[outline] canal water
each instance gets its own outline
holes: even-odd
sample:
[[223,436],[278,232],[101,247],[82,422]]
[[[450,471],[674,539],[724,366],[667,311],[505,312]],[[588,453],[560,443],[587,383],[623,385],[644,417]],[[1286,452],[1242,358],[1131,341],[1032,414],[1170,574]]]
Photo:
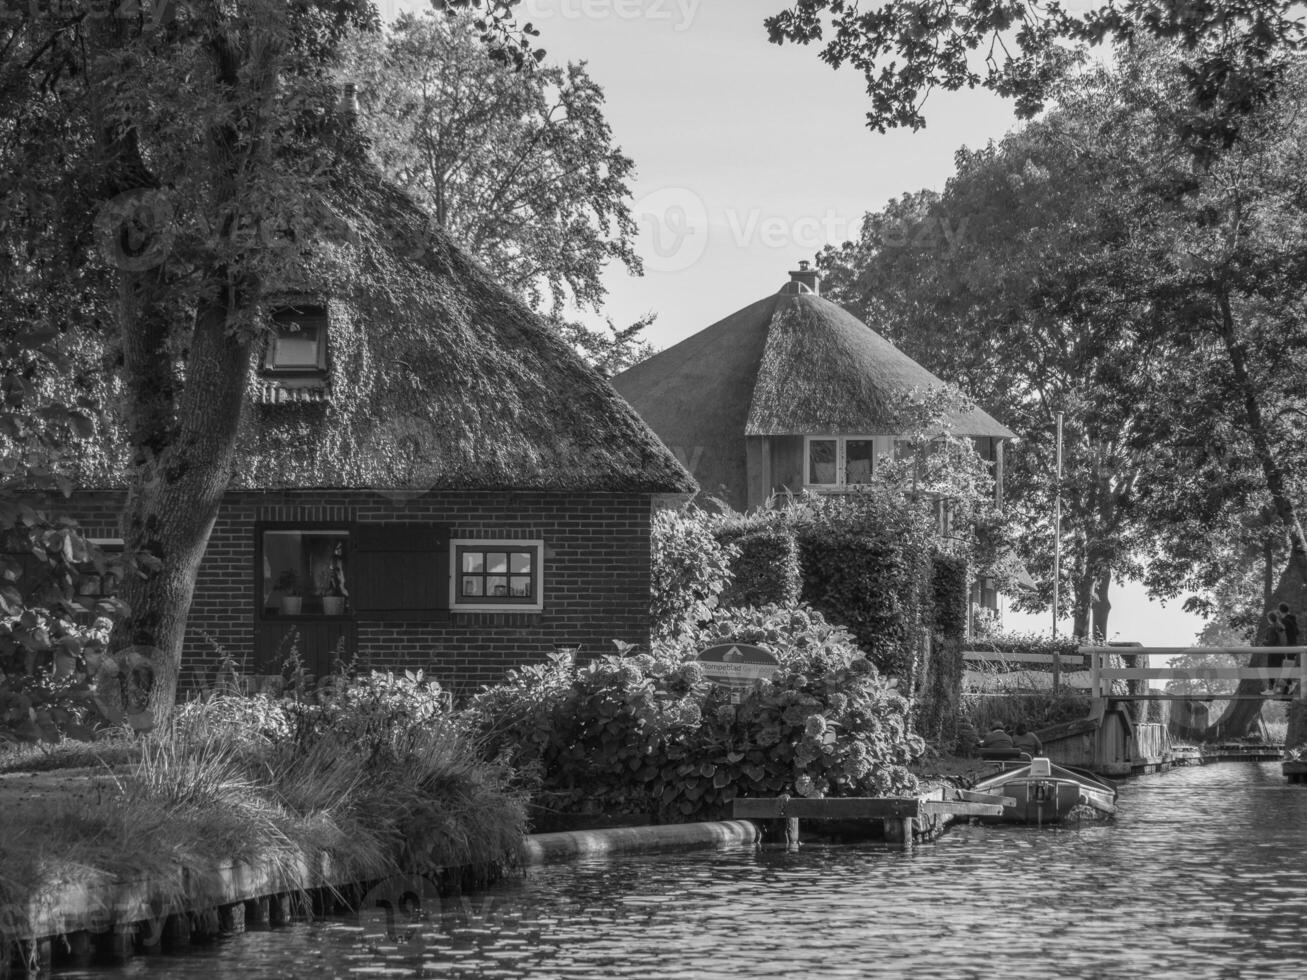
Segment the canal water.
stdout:
[[1278,763],[1227,763],[1176,770],[1123,783],[1116,821],[1054,829],[955,826],[936,842],[905,853],[859,845],[805,846],[797,853],[744,850],[610,859],[532,870],[526,877],[464,899],[428,900],[423,916],[409,917],[402,896],[421,887],[400,881],[385,886],[392,909],[236,936],[182,954],[140,957],[118,970],[62,971],[60,977],[151,977],[250,980],[267,977],[642,978],[785,977],[1138,978],[1299,978],[1307,974],[1307,787],[1285,785]]

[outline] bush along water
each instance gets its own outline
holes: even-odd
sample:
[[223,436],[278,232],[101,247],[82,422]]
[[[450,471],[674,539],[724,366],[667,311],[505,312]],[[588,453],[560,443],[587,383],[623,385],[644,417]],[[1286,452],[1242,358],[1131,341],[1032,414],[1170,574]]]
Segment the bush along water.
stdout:
[[536,803],[545,809],[566,812],[643,813],[665,822],[711,819],[729,815],[729,803],[737,796],[801,796],[909,795],[918,787],[906,766],[924,750],[923,742],[911,732],[908,703],[858,650],[848,633],[830,625],[813,610],[774,608],[730,611],[699,635],[750,643],[766,639],[782,663],[777,675],[732,704],[725,690],[706,681],[701,666],[684,656],[698,644],[692,639],[659,644],[652,655],[608,657],[578,668],[562,658],[512,672],[506,682],[479,694],[470,707],[484,743],[526,775]]
[[[216,885],[217,868],[235,859],[282,871],[288,890],[320,884],[299,878],[305,869],[330,864],[341,883],[385,878],[393,874],[423,874],[447,881],[449,868],[468,873],[462,883],[481,883],[516,862],[525,830],[525,800],[501,765],[487,761],[461,716],[446,710],[441,689],[418,674],[372,673],[322,686],[314,699],[221,692],[179,707],[168,725],[146,734],[93,743],[68,757],[69,765],[86,765],[86,753],[102,746],[112,749],[96,768],[108,779],[86,790],[71,782],[67,793],[30,794],[5,813],[7,833],[0,836],[0,911],[29,909],[58,882],[111,887],[116,878],[150,878],[183,889],[165,898],[178,909]],[[0,935],[22,935],[22,923],[0,918]],[[17,763],[29,752],[9,752]]]

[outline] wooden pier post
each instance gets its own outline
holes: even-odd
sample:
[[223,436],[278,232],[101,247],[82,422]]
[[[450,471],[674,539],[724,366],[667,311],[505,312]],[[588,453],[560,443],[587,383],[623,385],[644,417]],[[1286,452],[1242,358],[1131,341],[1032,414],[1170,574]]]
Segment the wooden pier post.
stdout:
[[245,931],[245,920],[246,908],[244,903],[236,903],[222,906],[218,910],[218,925],[221,932],[228,933],[241,933]]
[[270,924],[270,901],[268,897],[264,896],[244,902],[244,917],[246,929],[259,930],[268,928]]
[[883,821],[886,842],[897,846],[901,849],[910,849],[913,845],[915,825],[915,818],[911,817],[887,818]]
[[190,916],[185,911],[174,913],[168,916],[164,924],[162,938],[165,945],[172,947],[182,947],[190,945],[192,932]]
[[269,912],[268,921],[271,926],[282,926],[288,924],[293,917],[292,908],[292,897],[288,892],[271,896],[269,900]]

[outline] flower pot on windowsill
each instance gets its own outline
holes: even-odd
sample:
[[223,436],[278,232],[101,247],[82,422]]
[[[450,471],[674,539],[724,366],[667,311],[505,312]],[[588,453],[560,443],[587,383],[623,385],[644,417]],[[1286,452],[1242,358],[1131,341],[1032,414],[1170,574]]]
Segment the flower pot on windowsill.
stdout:
[[287,615],[300,615],[302,610],[302,597],[298,596],[282,596],[280,601],[282,614]]
[[322,597],[323,606],[323,610],[326,615],[343,615],[345,607],[345,596],[338,596],[326,595]]

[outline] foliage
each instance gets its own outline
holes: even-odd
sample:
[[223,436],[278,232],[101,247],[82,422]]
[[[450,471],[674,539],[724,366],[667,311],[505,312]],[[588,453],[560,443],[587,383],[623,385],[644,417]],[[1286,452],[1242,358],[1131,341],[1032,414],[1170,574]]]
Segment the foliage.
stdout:
[[[832,293],[936,372],[963,379],[1023,436],[1008,458],[1006,488],[1017,517],[1019,552],[1040,583],[1029,604],[1045,608],[1052,597],[1047,516],[1059,488],[1063,505],[1063,600],[1074,614],[1076,635],[1107,634],[1108,592],[1114,576],[1146,577],[1153,594],[1168,598],[1184,588],[1212,591],[1227,571],[1295,532],[1291,512],[1302,461],[1296,440],[1285,437],[1301,411],[1304,393],[1295,373],[1282,370],[1301,350],[1300,282],[1280,271],[1302,261],[1301,125],[1302,58],[1285,54],[1275,94],[1241,116],[1239,140],[1196,160],[1188,138],[1208,122],[1207,107],[1186,89],[1199,70],[1197,58],[1157,44],[1119,52],[1117,69],[1089,72],[1059,88],[1056,110],[991,146],[958,153],[957,171],[943,192],[908,195],[867,219],[859,242],[824,255]],[[1052,477],[1054,413],[1066,413],[1065,475],[1059,487]],[[945,229],[906,248],[888,232],[904,226]]]
[[638,276],[643,266],[632,245],[638,228],[628,206],[634,163],[616,147],[603,112],[604,94],[581,62],[558,67],[544,62],[525,69],[498,61],[481,40],[480,19],[466,13],[445,18],[429,11],[419,15],[403,14],[381,34],[360,34],[353,39],[341,76],[360,81],[360,124],[381,171],[414,196],[436,223],[532,306],[550,314],[561,332],[588,360],[609,375],[625,368],[648,353],[639,335],[652,321],[652,315],[620,330],[609,322],[607,334],[562,318],[566,304],[599,310],[606,292],[601,278],[607,264],[616,261]]
[[661,510],[651,520],[651,600],[652,634],[654,638],[672,637],[711,619],[719,603],[719,598],[729,581],[731,563],[739,553],[734,545],[720,543],[713,532],[713,518],[700,508],[690,505],[679,510]]
[[[998,654],[1005,653],[1033,653],[1050,655],[1056,653],[1065,656],[1076,655],[1082,641],[1074,637],[1062,636],[1056,639],[1042,634],[1001,632],[969,640],[969,649],[981,651],[992,651]],[[1033,664],[1030,669],[1052,669]]]
[[[140,643],[151,663],[150,708],[159,721],[172,711],[185,623],[201,555],[230,474],[255,344],[269,330],[263,296],[302,272],[308,242],[319,261],[339,258],[340,242],[325,242],[333,189],[362,153],[361,141],[341,112],[332,78],[346,33],[375,26],[376,8],[367,0],[242,0],[227,4],[90,5],[82,11],[37,4],[0,26],[0,168],[8,175],[0,196],[0,306],[14,314],[14,336],[32,339],[41,364],[59,369],[52,350],[82,351],[91,337],[112,357],[79,361],[58,377],[37,378],[41,405],[24,396],[18,421],[0,411],[6,477],[30,446],[49,458],[67,430],[78,439],[105,437],[91,411],[103,393],[114,401],[115,438],[129,491],[122,524],[128,555],[154,557],[157,566],[123,582],[128,611],[114,644]],[[501,38],[504,58],[524,60],[506,13],[512,0],[487,0],[487,34]]]
[[910,0],[886,0],[870,5],[838,0],[792,0],[792,6],[765,21],[773,43],[826,41],[820,56],[835,68],[849,62],[864,74],[872,104],[867,125],[880,132],[894,126],[923,127],[922,107],[933,89],[957,90],[981,85],[1015,101],[1018,114],[1028,117],[1039,112],[1055,83],[1082,60],[1085,47],[1111,40],[1126,44],[1151,38],[1173,40],[1193,54],[1193,67],[1186,80],[1190,96],[1208,108],[1211,118],[1191,135],[1196,146],[1228,145],[1239,136],[1239,119],[1275,93],[1288,54],[1303,47],[1304,27],[1291,2],[1226,0],[1204,3],[1158,3],[1148,0],[1109,2],[1082,12],[1077,3],[957,0],[928,4]]
[[712,621],[674,639],[653,643],[653,656],[667,669],[673,669],[683,661],[692,660],[706,647],[727,643],[743,643],[763,646],[775,655],[783,665],[824,670],[847,664],[851,659],[863,655],[853,635],[844,627],[831,623],[817,610],[802,604],[792,606],[730,607],[720,609]]
[[[485,875],[516,861],[524,830],[525,806],[501,767],[486,762],[451,715],[433,716],[429,693],[417,679],[371,675],[351,686],[343,679],[332,696],[337,710],[328,724],[302,725],[305,703],[223,692],[183,707],[166,726],[136,739],[127,762],[111,770],[102,763],[96,783],[78,776],[60,790],[52,788],[7,801],[6,832],[0,839],[0,913],[21,914],[57,884],[93,887],[117,877],[176,883],[177,893],[156,896],[177,906],[218,883],[212,877],[233,860],[250,862],[282,876],[288,888],[318,886],[306,873],[329,861],[345,880],[375,880],[394,874],[444,874],[443,869],[475,864]],[[4,920],[0,933],[22,928]]]
[[110,632],[127,609],[117,598],[82,594],[88,583],[138,574],[139,565],[122,556],[107,556],[85,537],[77,523],[17,501],[15,492],[0,489],[0,519],[11,523],[0,535],[0,655],[0,742],[54,742],[64,738],[91,739],[100,728],[130,724],[133,728],[148,728],[151,721],[136,698],[135,672],[148,665],[148,656],[131,646],[110,652]]
[[750,530],[736,530],[727,525],[718,532],[718,540],[737,547],[738,553],[731,563],[731,580],[718,599],[722,607],[741,607],[774,605],[793,606],[798,602],[800,587],[800,571],[797,545],[792,530],[777,522]]
[[476,696],[470,710],[476,729],[513,764],[535,774],[537,799],[544,805],[566,811],[649,812],[669,821],[721,817],[735,795],[882,795],[911,793],[916,783],[904,767],[923,747],[908,727],[907,702],[891,689],[842,633],[810,613],[773,608],[740,615],[734,629],[721,624],[719,635],[770,645],[783,663],[777,677],[731,704],[722,689],[706,684],[699,664],[684,660],[675,644],[663,644],[659,656],[608,657],[578,669],[560,657],[547,665],[517,669],[505,682]]
[[970,568],[965,558],[937,553],[931,557],[931,619],[934,632],[950,637],[962,638],[966,633],[968,608],[970,593]]
[[[996,726],[1012,733],[1020,723],[1033,731],[1088,717],[1090,708],[1090,699],[1081,693],[1065,689],[1055,692],[1051,690],[1013,693],[1002,695],[962,695],[963,710],[971,728],[982,735]],[[960,728],[959,746],[963,747]]]
[[952,750],[957,739],[957,721],[964,666],[963,647],[967,630],[970,587],[969,564],[964,557],[936,552],[931,559],[930,582],[930,617],[931,635],[924,680],[916,705],[916,730],[941,751],[946,753]]

